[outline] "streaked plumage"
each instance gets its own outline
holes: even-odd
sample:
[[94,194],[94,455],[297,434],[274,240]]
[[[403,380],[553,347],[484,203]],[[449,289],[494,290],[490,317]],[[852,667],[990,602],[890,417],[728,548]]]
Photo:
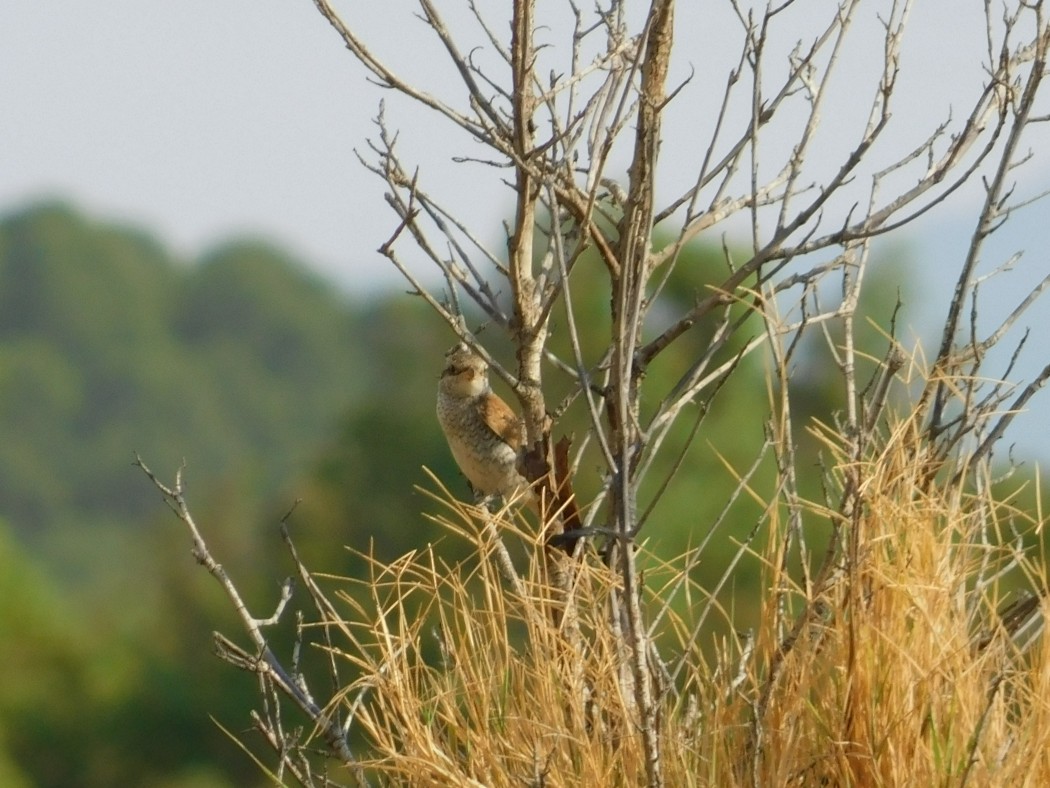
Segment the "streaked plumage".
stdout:
[[491,390],[486,362],[460,342],[446,353],[446,364],[439,383],[437,406],[437,416],[456,462],[475,490],[484,495],[499,495],[508,500],[527,487],[527,483],[517,470],[518,460],[525,434],[523,422],[505,402]]

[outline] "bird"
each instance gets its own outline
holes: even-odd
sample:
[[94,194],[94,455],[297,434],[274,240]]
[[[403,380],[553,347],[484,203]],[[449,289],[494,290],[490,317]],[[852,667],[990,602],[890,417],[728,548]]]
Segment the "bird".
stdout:
[[509,501],[527,492],[530,486],[518,469],[519,459],[525,440],[525,423],[505,401],[492,391],[488,374],[488,364],[462,341],[445,353],[446,365],[439,379],[436,413],[453,457],[476,494],[486,499],[500,497]]

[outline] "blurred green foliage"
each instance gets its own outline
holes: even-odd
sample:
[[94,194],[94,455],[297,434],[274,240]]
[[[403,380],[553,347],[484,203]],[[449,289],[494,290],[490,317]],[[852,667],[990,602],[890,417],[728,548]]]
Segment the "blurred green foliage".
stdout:
[[[363,577],[362,552],[386,560],[443,537],[423,515],[436,506],[415,487],[434,488],[421,467],[431,468],[457,495],[470,495],[449,455],[433,414],[436,380],[452,336],[420,301],[396,292],[356,302],[340,296],[280,250],[251,241],[231,243],[188,265],[141,232],[92,221],[62,204],[32,207],[0,220],[0,658],[8,679],[0,683],[0,785],[244,785],[264,782],[254,764],[209,720],[209,714],[235,733],[247,731],[257,686],[249,674],[235,674],[209,654],[213,629],[236,638],[241,632],[218,586],[192,561],[187,535],[131,460],[135,451],[166,481],[184,459],[190,504],[213,550],[259,616],[269,615],[289,566],[275,526],[299,498],[289,521],[303,557],[314,570]],[[769,401],[760,353],[747,356],[688,441],[700,404],[684,414],[651,472],[643,495],[652,496],[681,456],[681,465],[645,528],[651,550],[669,557],[701,542],[731,494],[734,472],[744,472],[764,440]],[[724,274],[720,254],[690,247],[662,289],[650,332],[705,294]],[[570,280],[587,364],[595,364],[607,345],[609,294],[596,261],[583,259]],[[839,404],[834,368],[816,345],[798,357],[801,404],[807,413],[828,414]],[[727,526],[698,567],[699,581],[716,578],[758,516],[760,504],[742,495]],[[698,325],[650,367],[645,386],[664,393],[709,343],[711,326]],[[567,409],[555,429],[582,442],[590,419],[581,399]],[[582,459],[577,483],[584,501],[602,484],[592,445]],[[892,312],[894,287],[884,284],[866,310],[883,326]],[[743,326],[719,359],[730,359],[761,327],[735,306]],[[757,561],[740,572],[725,601],[746,598],[758,577]],[[550,368],[548,402],[552,408],[573,386],[567,375]],[[571,358],[564,317],[554,313],[551,345],[564,358]],[[498,357],[512,364],[510,347],[493,329],[480,335]],[[441,548],[450,561],[462,558],[462,547],[445,538]],[[864,338],[879,356],[886,342],[873,328]],[[816,464],[816,448],[800,432],[807,463]]]
[[245,728],[256,686],[249,675],[230,676],[209,654],[212,629],[231,628],[232,618],[219,592],[191,560],[187,537],[132,462],[136,451],[168,481],[184,459],[190,496],[217,550],[259,609],[274,604],[280,557],[273,528],[322,445],[335,441],[340,416],[362,402],[360,320],[345,299],[281,251],[253,242],[230,243],[191,265],[172,258],[161,245],[136,231],[91,221],[68,207],[47,203],[0,219],[0,519],[0,583],[0,663],[9,669],[0,696],[0,784],[13,785],[18,770],[34,785],[170,785],[243,784],[259,781],[258,771],[207,718],[212,713],[235,731]]

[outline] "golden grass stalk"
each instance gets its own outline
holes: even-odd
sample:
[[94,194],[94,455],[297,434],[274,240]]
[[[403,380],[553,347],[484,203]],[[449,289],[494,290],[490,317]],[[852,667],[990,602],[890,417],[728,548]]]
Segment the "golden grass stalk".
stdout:
[[[899,423],[882,445],[873,447],[861,472],[863,513],[856,521],[856,556],[848,556],[820,597],[798,593],[813,611],[789,652],[771,691],[764,718],[754,723],[757,755],[747,771],[763,785],[995,785],[1050,784],[1049,658],[1044,640],[1025,652],[1025,641],[1014,638],[1023,620],[1010,622],[999,616],[1019,584],[1038,592],[1028,610],[1045,615],[1045,576],[1032,557],[1003,535],[1020,524],[1035,525],[1029,516],[995,500],[988,484],[969,492],[961,482],[926,483],[928,469],[917,441],[918,425],[915,419]],[[763,633],[767,667],[784,649],[784,639],[767,627]],[[768,680],[768,670],[752,673],[754,691]],[[834,435],[827,437],[829,447],[836,448]]]
[[[1000,616],[1018,584],[1040,591],[1026,612],[1045,615],[1045,577],[1033,559],[1002,534],[1035,522],[993,497],[987,484],[929,480],[916,417],[898,423],[867,449],[860,470],[846,463],[838,435],[822,432],[843,489],[848,472],[861,481],[859,514],[840,531],[845,548],[821,587],[793,585],[775,569],[782,566],[779,507],[771,504],[761,622],[750,640],[697,643],[691,627],[661,595],[675,587],[685,599],[705,596],[685,575],[688,559],[661,566],[668,577],[649,582],[649,610],[660,610],[650,663],[661,698],[660,733],[662,766],[668,785],[1050,785],[1050,654],[1045,640],[1020,640],[1021,619]],[[646,782],[644,755],[631,693],[627,645],[610,613],[620,578],[590,549],[577,560],[571,603],[544,573],[543,544],[526,524],[502,511],[490,528],[487,511],[461,504],[442,488],[433,498],[443,511],[434,517],[450,534],[473,543],[476,557],[449,565],[429,546],[388,565],[373,562],[364,605],[347,593],[354,644],[338,654],[355,664],[361,675],[339,698],[367,739],[366,767],[384,783],[402,785],[640,785]],[[508,584],[495,559],[499,539],[525,546],[518,583]],[[581,638],[567,636],[560,611],[572,603]],[[834,516],[814,504],[813,517]],[[668,669],[681,658],[682,671]]]

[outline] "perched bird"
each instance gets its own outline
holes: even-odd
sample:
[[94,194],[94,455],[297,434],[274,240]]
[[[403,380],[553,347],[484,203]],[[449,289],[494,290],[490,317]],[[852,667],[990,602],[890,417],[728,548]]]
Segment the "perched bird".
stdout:
[[518,470],[519,455],[525,438],[525,424],[506,403],[491,390],[486,362],[462,342],[446,352],[446,365],[440,377],[437,402],[437,416],[456,462],[476,492],[487,497],[497,495],[509,499],[528,489],[528,483]]

